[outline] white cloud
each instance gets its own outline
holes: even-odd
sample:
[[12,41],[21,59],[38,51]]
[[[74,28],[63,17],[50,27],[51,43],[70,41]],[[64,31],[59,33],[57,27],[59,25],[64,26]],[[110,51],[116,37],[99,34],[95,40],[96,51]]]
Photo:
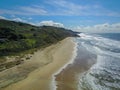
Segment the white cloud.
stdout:
[[31,16],[30,18],[29,16],[28,20],[32,20]]
[[[59,0],[55,0],[51,2],[49,2],[49,3],[54,6],[56,6],[56,7],[58,10],[57,14],[58,12],[59,14],[62,13],[60,14],[67,15],[78,15],[82,14],[81,11],[85,10],[89,7],[87,6],[79,5],[69,1],[63,0],[57,1]],[[61,13],[59,13],[59,12],[60,12]]]
[[61,23],[59,23],[49,20],[51,21],[43,21],[37,24],[39,26],[44,26],[42,25],[48,26],[52,26],[59,27],[63,27],[65,26]]
[[17,9],[0,9],[0,10],[2,13],[3,14],[9,14],[14,15],[12,14],[17,15],[46,15],[47,13],[48,12],[40,7],[33,5],[35,6],[25,6],[17,7]]
[[13,18],[12,20],[19,22],[27,22],[27,21],[20,18]]
[[13,14],[10,16],[13,18],[17,17]]
[[120,33],[120,23],[108,24],[110,23],[105,23],[103,24],[99,24],[92,26],[78,26],[75,28],[73,29],[76,31],[82,32],[93,33]]
[[24,20],[18,17],[16,17],[14,16],[13,18],[9,19],[5,17],[1,16],[0,15],[0,19],[10,20],[20,22],[24,22],[28,23],[27,20]]
[[50,15],[48,16],[53,15],[65,15],[69,16],[72,15],[76,16],[74,15],[81,16],[115,16],[120,17],[120,12],[116,12],[111,10],[109,10],[105,8],[101,5],[96,4],[90,5],[92,4],[85,4],[85,5],[78,3],[73,2],[75,1],[69,0],[44,0],[43,3],[45,4],[39,4],[41,3],[30,5],[32,6],[26,6],[16,7],[13,9],[0,9],[0,14],[9,14],[13,15],[11,14],[18,15]]
[[35,15],[43,15],[47,13],[47,11],[38,6],[34,6],[28,7],[29,6],[25,7],[20,7],[21,10],[28,13]]
[[115,16],[119,17],[120,15],[120,13],[109,10],[108,10],[102,6],[97,4],[90,5],[88,4],[84,5],[72,2],[73,1],[63,0],[58,0],[60,1],[56,0],[49,0],[45,2],[49,4],[47,5],[51,5],[51,7],[53,7],[55,9],[54,12],[48,13],[51,15],[71,15],[84,16],[82,15],[87,16],[91,15],[94,16]]
[[[12,20],[18,22],[22,22],[27,23],[33,25],[37,26],[36,25],[36,23],[31,22],[27,21],[29,20],[29,17],[28,19],[24,19],[17,17],[9,20]],[[30,18],[30,20],[31,19],[33,18]]]
[[0,15],[0,19],[7,19],[5,17],[1,16]]

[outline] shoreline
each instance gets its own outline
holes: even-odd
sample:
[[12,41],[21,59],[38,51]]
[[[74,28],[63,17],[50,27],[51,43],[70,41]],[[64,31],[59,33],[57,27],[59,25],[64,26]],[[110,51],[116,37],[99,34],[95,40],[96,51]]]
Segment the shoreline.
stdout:
[[93,64],[94,65],[96,63],[97,57],[96,55],[88,51],[85,47],[81,45],[81,42],[77,41],[77,45],[79,45],[77,48],[77,54],[76,58],[75,58],[73,63],[69,64],[68,65],[65,69],[61,69],[63,70],[55,76],[55,81],[57,88],[57,90],[77,90],[79,89],[78,85],[79,87],[80,78],[83,73],[87,72],[87,70],[89,70]]
[[62,67],[52,75],[52,86],[53,86],[51,90],[56,90],[57,88],[57,84],[55,78],[56,80],[56,75],[60,74],[62,71],[63,70],[69,65],[73,63],[77,55],[77,49],[78,43],[77,43],[73,41],[72,42],[74,43],[74,47],[72,53],[71,59]]
[[[35,52],[38,54],[33,55],[32,59],[31,57],[33,63],[30,62],[31,60],[26,64],[22,66],[28,66],[38,64],[39,68],[31,72],[28,76],[28,77],[20,81],[10,85],[2,90],[40,90],[38,89],[43,90],[50,90],[51,88],[51,82],[53,78],[53,74],[60,70],[60,68],[68,64],[69,61],[71,61],[72,56],[75,44],[72,40],[72,38],[67,38],[63,40],[54,45],[52,45],[46,48],[42,51]],[[39,66],[40,64],[41,63],[44,65]]]

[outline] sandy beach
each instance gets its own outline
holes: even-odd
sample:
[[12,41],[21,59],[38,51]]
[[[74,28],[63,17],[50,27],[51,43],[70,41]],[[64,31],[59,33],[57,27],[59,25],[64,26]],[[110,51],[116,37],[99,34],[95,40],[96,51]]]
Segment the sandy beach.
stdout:
[[88,70],[89,70],[92,65],[96,63],[96,59],[97,57],[91,53],[89,52],[83,47],[78,43],[79,47],[77,47],[77,55],[74,59],[74,62],[70,64],[64,69],[59,73],[57,74],[55,79],[57,87],[57,90],[82,90],[84,89],[80,89],[78,88],[79,82],[79,77]]
[[27,78],[26,78],[20,81],[10,85],[7,87],[1,90],[50,90],[52,86],[51,85],[52,75],[56,72],[68,62],[69,62],[71,58],[73,53],[72,53],[74,50],[74,45],[75,45],[72,39],[73,38],[67,38],[61,41],[56,44],[50,46],[42,50],[42,51],[40,50],[36,52],[35,53],[31,59],[31,60],[28,61],[21,66],[19,66],[19,68],[23,68],[22,69],[33,66],[33,68],[36,64],[36,67],[40,67],[39,68],[35,70],[28,74]]

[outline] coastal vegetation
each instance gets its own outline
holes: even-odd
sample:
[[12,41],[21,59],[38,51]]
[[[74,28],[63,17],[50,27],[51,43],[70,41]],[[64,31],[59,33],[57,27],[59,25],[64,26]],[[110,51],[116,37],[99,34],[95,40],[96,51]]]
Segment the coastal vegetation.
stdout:
[[[19,53],[24,53],[29,51],[30,54],[30,52],[32,53],[37,49],[43,48],[47,46],[57,42],[67,37],[70,37],[77,36],[75,32],[63,28],[50,26],[35,26],[28,24],[25,23],[12,21],[0,19],[0,71],[2,71],[7,68],[10,68],[14,66],[22,63],[24,61],[20,59],[20,58],[16,60],[17,59],[10,61],[6,61],[4,57],[9,56],[13,56],[21,54]],[[28,56],[27,58],[29,58]]]

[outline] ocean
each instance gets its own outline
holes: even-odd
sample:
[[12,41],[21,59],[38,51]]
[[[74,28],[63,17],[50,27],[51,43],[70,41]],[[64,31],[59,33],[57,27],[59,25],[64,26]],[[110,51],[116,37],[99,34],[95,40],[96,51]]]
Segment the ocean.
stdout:
[[73,63],[68,65],[68,66],[57,75],[56,76],[57,90],[120,90],[120,33],[115,33],[97,34],[93,34],[79,33],[80,37],[76,38],[75,41],[77,44],[77,55]]

